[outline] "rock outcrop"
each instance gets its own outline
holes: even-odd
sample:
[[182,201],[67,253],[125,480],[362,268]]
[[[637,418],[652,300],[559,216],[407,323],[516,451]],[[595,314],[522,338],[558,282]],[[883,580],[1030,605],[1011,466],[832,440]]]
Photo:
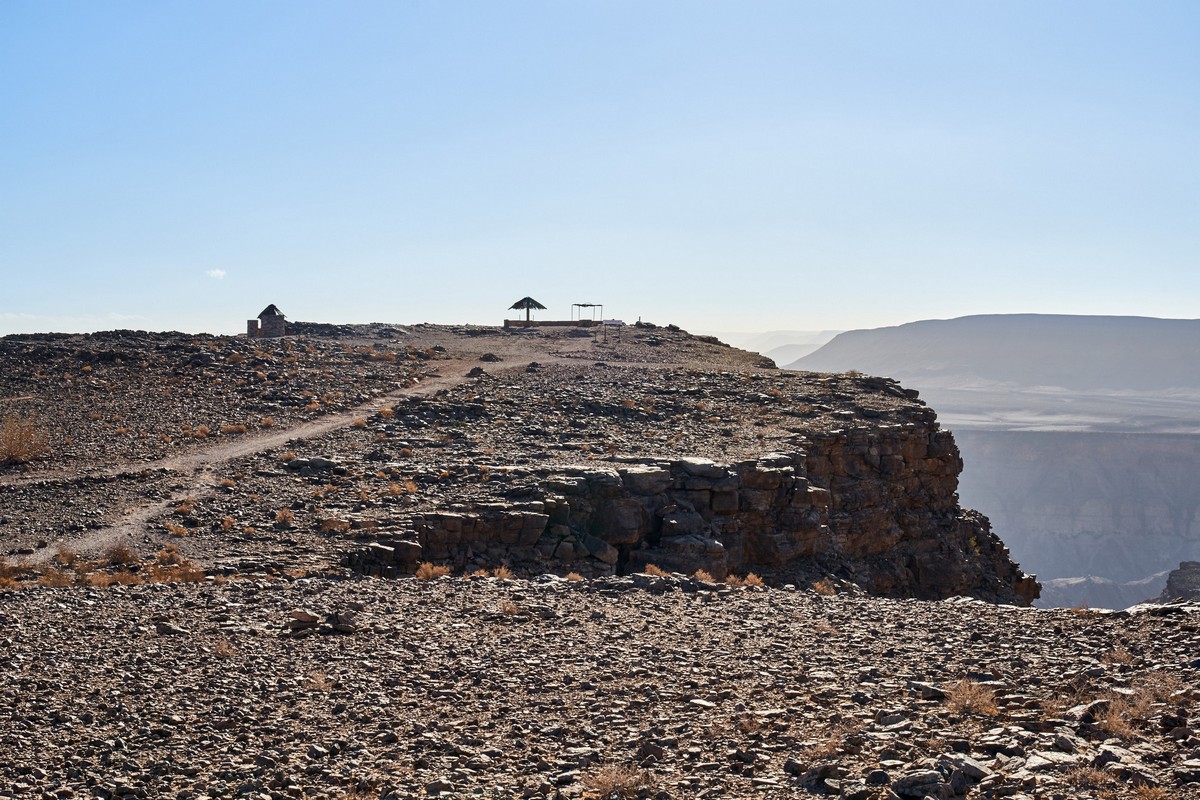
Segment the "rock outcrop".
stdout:
[[1200,562],[1194,561],[1184,561],[1168,575],[1166,587],[1159,599],[1161,603],[1179,600],[1200,600]]
[[818,575],[827,570],[875,594],[933,599],[965,594],[993,601],[1029,603],[1038,596],[1037,582],[1019,571],[983,516],[958,507],[956,488],[961,463],[951,435],[935,426],[910,424],[814,432],[798,450],[727,464],[697,457],[538,471],[534,498],[518,503],[479,504],[400,518],[374,542],[349,554],[346,562],[360,571],[387,576],[411,572],[419,561],[444,562],[465,570],[505,563],[528,569],[569,571],[597,575],[640,571],[650,564],[675,572],[705,571],[719,579],[736,572]]

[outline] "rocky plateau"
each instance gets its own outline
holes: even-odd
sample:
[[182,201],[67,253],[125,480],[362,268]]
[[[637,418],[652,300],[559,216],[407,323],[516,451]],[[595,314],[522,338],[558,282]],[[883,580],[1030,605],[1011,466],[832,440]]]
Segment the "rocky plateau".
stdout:
[[561,797],[1136,798],[1200,797],[1200,734],[1196,732],[1197,608],[1183,601],[1116,612],[1028,609],[1038,592],[982,516],[958,506],[959,450],[915,393],[885,378],[781,371],[766,359],[669,326],[637,325],[605,340],[587,329],[299,325],[283,340],[135,332],[0,338],[0,414],[37,438],[36,457],[0,469],[0,667],[5,677],[0,746],[0,796],[52,798]]

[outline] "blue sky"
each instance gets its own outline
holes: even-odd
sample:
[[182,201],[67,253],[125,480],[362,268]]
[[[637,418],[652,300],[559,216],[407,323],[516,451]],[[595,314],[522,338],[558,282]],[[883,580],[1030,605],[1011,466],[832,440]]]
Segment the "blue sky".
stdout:
[[680,324],[693,330],[848,329],[978,313],[1033,312],[1200,317],[1200,5],[1193,2],[992,1],[900,2],[407,1],[373,2],[12,2],[0,6],[0,332],[125,328],[234,332],[271,301],[296,320],[499,323],[511,302],[530,294],[551,308],[542,317],[567,317],[572,302],[604,302],[607,316]]

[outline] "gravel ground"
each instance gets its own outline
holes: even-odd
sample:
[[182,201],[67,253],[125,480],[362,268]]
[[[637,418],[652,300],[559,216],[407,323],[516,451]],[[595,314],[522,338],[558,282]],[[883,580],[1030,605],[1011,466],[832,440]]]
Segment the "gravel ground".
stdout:
[[1173,607],[1131,615],[993,607],[976,601],[899,601],[781,589],[730,588],[681,578],[639,576],[592,581],[463,578],[379,580],[332,577],[13,591],[0,594],[0,665],[5,675],[0,732],[0,796],[25,797],[688,797],[797,797],[814,793],[856,798],[987,797],[1198,797],[1200,738],[1195,730],[1198,608]]

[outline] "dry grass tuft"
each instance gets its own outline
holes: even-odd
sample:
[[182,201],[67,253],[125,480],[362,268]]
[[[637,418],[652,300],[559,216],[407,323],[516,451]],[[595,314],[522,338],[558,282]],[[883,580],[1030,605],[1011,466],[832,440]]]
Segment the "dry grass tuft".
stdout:
[[573,571],[568,573],[565,577],[566,581],[576,582],[581,581],[584,579],[582,575]]
[[765,585],[762,579],[755,573],[751,572],[746,575],[742,582],[743,586],[760,588]]
[[849,722],[838,722],[829,728],[824,738],[812,745],[809,752],[813,758],[824,759],[832,758],[842,753],[846,746],[848,738],[856,735],[860,728]]
[[969,714],[994,715],[998,713],[998,709],[995,699],[995,692],[990,688],[970,679],[961,679],[946,691],[946,706],[959,713]]
[[27,463],[46,453],[48,449],[48,438],[38,429],[36,415],[19,416],[11,414],[5,416],[0,426],[0,462],[15,464]]
[[647,564],[643,571],[644,573],[652,576],[665,577],[669,575],[669,573],[654,564]]
[[181,565],[185,560],[176,545],[172,544],[168,544],[157,552],[155,560],[158,565],[169,566]]
[[1096,789],[1113,785],[1117,782],[1115,776],[1099,768],[1088,766],[1078,766],[1068,771],[1064,776],[1068,785],[1081,789]]
[[512,579],[514,576],[513,572],[506,565],[502,565],[492,570],[493,577],[504,580]]
[[1127,649],[1119,645],[1101,655],[1100,660],[1103,663],[1109,665],[1128,665],[1133,663],[1134,659]]
[[1148,672],[1138,677],[1133,683],[1131,693],[1114,693],[1109,696],[1110,704],[1096,721],[1097,727],[1116,737],[1130,739],[1137,737],[1139,727],[1146,725],[1158,713],[1162,704],[1172,699],[1175,694],[1186,688],[1182,680],[1176,675],[1163,672]]
[[595,800],[635,800],[644,791],[650,790],[653,786],[653,779],[649,772],[637,768],[631,765],[623,765],[607,764],[600,767],[583,778],[584,797]]
[[514,602],[510,599],[505,598],[499,605],[500,612],[507,615],[517,615],[523,613],[521,608]]
[[65,570],[59,569],[51,569],[40,575],[37,582],[39,586],[48,587],[56,587],[58,588],[70,586],[74,583],[74,579],[71,574]]
[[78,559],[78,553],[66,544],[58,544],[54,557],[54,561],[61,566],[69,568],[74,566]]
[[154,565],[149,568],[147,575],[147,582],[156,583],[183,583],[203,581],[206,577],[204,570],[192,562],[185,559],[176,565]]
[[836,596],[838,592],[837,588],[830,578],[824,578],[810,584],[813,591],[819,595],[829,597]]
[[327,692],[334,688],[335,682],[329,678],[328,674],[322,671],[316,670],[310,672],[306,678],[301,681],[301,687],[314,691]]
[[104,551],[104,559],[109,565],[116,566],[128,565],[138,563],[139,559],[138,554],[126,543],[120,542],[112,545]]
[[448,567],[440,565],[435,565],[429,562],[422,562],[418,565],[416,576],[418,580],[427,581],[436,578],[450,575],[452,570]]
[[699,569],[694,572],[692,576],[695,580],[710,583],[716,582],[714,577],[708,572],[702,569]]
[[238,651],[227,637],[222,637],[214,643],[212,649],[215,655],[224,658],[229,658],[238,654]]
[[350,524],[348,521],[336,518],[326,518],[321,521],[319,530],[323,533],[347,533],[350,529]]
[[289,528],[293,525],[295,516],[291,509],[286,508],[276,511],[274,518],[276,527],[285,529]]
[[220,433],[225,435],[236,434],[244,434],[248,432],[248,426],[244,424],[227,424],[221,426]]

